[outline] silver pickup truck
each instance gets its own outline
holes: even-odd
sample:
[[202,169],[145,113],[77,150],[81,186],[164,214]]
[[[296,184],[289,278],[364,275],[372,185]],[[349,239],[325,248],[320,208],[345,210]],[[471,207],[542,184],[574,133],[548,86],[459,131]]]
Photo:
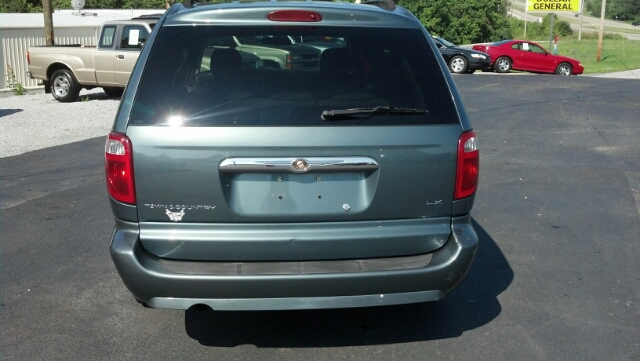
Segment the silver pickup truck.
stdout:
[[138,58],[141,49],[161,15],[148,15],[127,20],[109,21],[103,24],[97,46],[84,46],[80,45],[62,46],[43,46],[30,48],[27,54],[27,58],[29,66],[28,76],[38,81],[45,86],[45,93],[51,93],[59,102],[72,102],[76,100],[82,88],[90,89],[101,86],[109,96],[120,96],[129,79],[132,70]]

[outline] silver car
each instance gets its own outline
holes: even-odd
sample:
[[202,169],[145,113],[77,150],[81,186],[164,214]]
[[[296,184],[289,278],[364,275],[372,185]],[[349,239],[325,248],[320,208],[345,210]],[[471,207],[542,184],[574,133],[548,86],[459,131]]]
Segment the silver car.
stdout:
[[[107,188],[116,223],[110,244],[111,257],[125,285],[142,305],[158,308],[185,309],[202,304],[216,310],[267,310],[359,307],[439,301],[461,281],[472,264],[479,241],[470,220],[478,179],[479,152],[476,138],[449,71],[430,35],[412,14],[388,0],[371,5],[314,1],[235,2],[187,8],[177,3],[160,19],[142,51],[124,95],[105,148]],[[331,42],[314,68],[247,67],[235,46],[209,46],[212,38],[229,37],[306,37]]]

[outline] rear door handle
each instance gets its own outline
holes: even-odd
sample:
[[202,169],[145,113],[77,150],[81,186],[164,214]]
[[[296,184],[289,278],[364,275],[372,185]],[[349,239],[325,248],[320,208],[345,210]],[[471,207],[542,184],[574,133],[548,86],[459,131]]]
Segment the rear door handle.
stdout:
[[374,172],[379,168],[378,164],[373,158],[355,156],[357,157],[335,158],[331,157],[285,158],[228,158],[223,160],[219,166],[219,171],[223,173],[304,173],[312,171],[315,172]]
[[119,59],[124,59],[124,55],[117,55],[115,56]]

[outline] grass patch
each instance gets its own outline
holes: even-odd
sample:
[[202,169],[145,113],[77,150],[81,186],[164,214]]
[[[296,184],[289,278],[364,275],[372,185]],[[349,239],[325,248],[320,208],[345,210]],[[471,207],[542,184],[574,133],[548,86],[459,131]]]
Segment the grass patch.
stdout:
[[[570,57],[580,61],[585,68],[584,73],[601,73],[640,69],[640,40],[629,40],[621,34],[608,33],[605,31],[602,48],[601,61],[597,63],[598,36],[597,32],[583,31],[581,36],[582,40],[578,41],[578,32],[574,30],[573,34],[569,35],[570,31],[565,32],[565,36],[561,31],[558,49],[558,54]],[[553,46],[549,41],[549,25],[546,17],[542,25],[532,22],[527,32],[526,40],[534,40],[549,51],[553,51]],[[524,22],[511,18],[509,22],[515,39],[523,39]],[[569,24],[564,21],[565,27]],[[559,32],[562,27],[558,27]]]
[[[617,32],[629,34],[640,34],[640,29],[634,28],[617,27],[613,26],[605,25],[605,32]],[[559,16],[558,17],[556,13],[556,19],[564,20],[574,25],[580,25],[580,17],[572,17]],[[582,29],[595,29],[595,30],[599,29],[599,24],[594,24],[587,21],[582,21]],[[579,30],[575,29],[573,30],[576,32]]]
[[[640,30],[624,28],[612,27],[606,26],[604,27],[605,31],[616,32],[631,34],[640,34]],[[596,28],[597,29],[598,28],[594,26],[594,28]]]
[[558,47],[558,54],[570,57],[580,61],[585,68],[585,73],[601,73],[640,69],[640,41],[626,40],[621,38],[615,39],[603,39],[601,62],[596,62],[597,54],[598,42],[597,38],[593,39],[584,39],[584,33],[581,42],[576,39],[566,38],[561,40]]

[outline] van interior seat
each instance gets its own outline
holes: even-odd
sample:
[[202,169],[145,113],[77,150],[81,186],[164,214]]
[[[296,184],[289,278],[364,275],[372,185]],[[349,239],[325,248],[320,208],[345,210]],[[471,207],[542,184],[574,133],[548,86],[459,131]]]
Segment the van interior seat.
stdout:
[[232,48],[217,48],[211,54],[209,68],[210,76],[203,77],[201,82],[198,85],[198,89],[228,91],[243,90],[249,78],[248,69],[244,68],[241,54],[236,50]]

